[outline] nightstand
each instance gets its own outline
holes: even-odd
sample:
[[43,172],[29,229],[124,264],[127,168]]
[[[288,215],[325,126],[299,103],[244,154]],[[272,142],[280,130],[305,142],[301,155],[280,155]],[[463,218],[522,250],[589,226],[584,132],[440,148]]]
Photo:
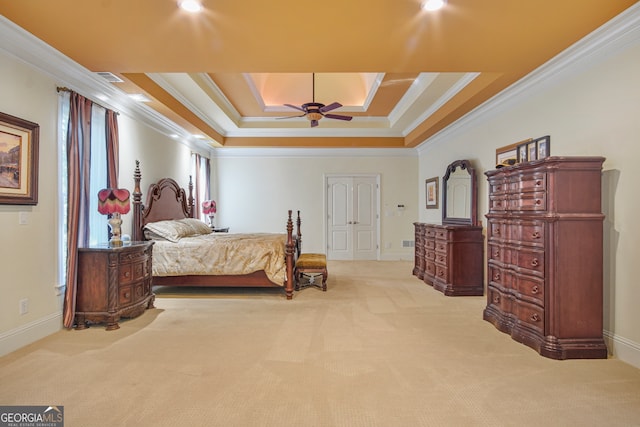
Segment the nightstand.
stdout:
[[148,308],[153,308],[155,296],[152,292],[152,252],[153,242],[127,242],[123,246],[111,247],[108,243],[78,249],[78,277],[75,320],[77,329],[86,329],[90,322],[101,323],[106,323],[106,330],[114,330],[119,328],[118,322],[120,318],[131,318],[139,316]]

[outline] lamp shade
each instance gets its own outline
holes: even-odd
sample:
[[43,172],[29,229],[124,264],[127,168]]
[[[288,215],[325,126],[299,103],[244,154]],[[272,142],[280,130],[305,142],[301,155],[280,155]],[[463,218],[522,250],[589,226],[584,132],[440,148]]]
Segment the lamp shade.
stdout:
[[210,215],[216,213],[217,209],[215,200],[205,200],[202,204],[203,213],[206,215]]
[[115,213],[124,214],[128,213],[130,209],[130,192],[126,189],[118,189],[109,188],[98,191],[98,209],[99,213],[106,215]]

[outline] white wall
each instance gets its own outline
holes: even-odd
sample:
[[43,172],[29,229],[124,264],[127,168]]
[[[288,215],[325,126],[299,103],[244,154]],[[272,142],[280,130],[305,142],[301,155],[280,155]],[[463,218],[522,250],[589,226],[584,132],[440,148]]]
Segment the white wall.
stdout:
[[[213,197],[217,200],[218,210],[215,221],[218,226],[230,227],[230,232],[284,232],[287,210],[301,211],[303,243],[305,252],[326,252],[325,223],[326,202],[324,198],[324,182],[326,174],[380,174],[381,259],[413,259],[413,248],[401,248],[401,241],[414,239],[413,222],[417,221],[418,207],[416,203],[417,181],[417,157],[412,150],[403,155],[393,150],[380,150],[373,156],[356,156],[353,150],[261,150],[217,149],[214,165],[213,185],[216,189]],[[397,204],[405,204],[405,211],[400,213],[397,209]],[[360,150],[364,153],[373,153],[377,151]],[[389,154],[380,156],[380,152]]]
[[[40,124],[38,199],[36,206],[0,205],[0,326],[0,356],[61,329],[62,297],[56,287],[58,283],[58,187],[57,137],[58,99],[56,87],[61,85],[49,76],[0,50],[0,111]],[[182,185],[187,185],[191,150],[125,114],[121,113],[118,118],[120,131],[120,185],[133,190],[133,173],[136,158],[141,160],[143,194],[151,182],[166,176],[172,176]],[[19,314],[19,301],[25,298],[29,300],[29,312],[23,316]],[[123,216],[125,233],[130,233],[132,213]],[[18,225],[18,215],[22,212],[27,213],[28,225]]]
[[[640,257],[637,240],[640,235],[640,223],[635,217],[640,210],[638,186],[640,175],[637,159],[640,154],[640,30],[636,23],[629,32],[618,31],[606,44],[594,52],[581,45],[530,77],[479,109],[473,117],[469,116],[458,125],[420,147],[419,178],[424,187],[424,179],[443,174],[448,163],[457,158],[469,158],[479,171],[479,212],[486,228],[487,182],[483,172],[495,167],[495,149],[531,137],[551,135],[551,154],[559,156],[606,156],[603,177],[603,212],[606,216],[604,227],[604,327],[610,351],[623,360],[640,367],[640,311],[638,307],[640,292],[635,265]],[[421,209],[420,220],[426,222],[439,220],[440,211],[434,212]],[[424,195],[420,192],[420,204],[424,204]]]
[[[57,204],[58,186],[56,153],[57,111],[57,98],[55,82],[43,76],[24,64],[4,55],[0,52],[0,111],[36,123],[40,126],[38,180],[38,204],[34,206],[0,205],[0,317],[0,354],[4,353],[4,343],[14,336],[18,338],[18,345],[30,342],[59,328],[60,320],[60,301],[55,287],[57,283]],[[24,315],[19,315],[19,300],[28,299],[29,312]],[[21,212],[27,213],[28,224],[19,226],[18,217]]]

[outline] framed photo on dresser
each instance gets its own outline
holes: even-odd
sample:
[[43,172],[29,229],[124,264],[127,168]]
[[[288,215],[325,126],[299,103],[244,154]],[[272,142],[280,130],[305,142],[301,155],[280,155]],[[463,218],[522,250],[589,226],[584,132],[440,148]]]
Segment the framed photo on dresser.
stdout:
[[547,135],[536,139],[537,159],[544,159],[550,155],[550,137],[551,136]]

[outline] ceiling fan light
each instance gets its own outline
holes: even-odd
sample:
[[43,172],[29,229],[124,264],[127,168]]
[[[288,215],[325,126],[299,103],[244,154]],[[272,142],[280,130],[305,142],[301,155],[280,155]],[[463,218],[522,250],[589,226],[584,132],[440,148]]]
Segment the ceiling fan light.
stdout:
[[196,13],[201,11],[202,10],[202,6],[199,0],[180,0],[178,3],[179,7],[184,10],[189,12]]
[[317,112],[310,112],[305,116],[311,121],[317,121],[321,119],[323,117],[321,113]]
[[422,3],[422,9],[428,11],[433,11],[441,9],[447,2],[447,0],[427,0]]

